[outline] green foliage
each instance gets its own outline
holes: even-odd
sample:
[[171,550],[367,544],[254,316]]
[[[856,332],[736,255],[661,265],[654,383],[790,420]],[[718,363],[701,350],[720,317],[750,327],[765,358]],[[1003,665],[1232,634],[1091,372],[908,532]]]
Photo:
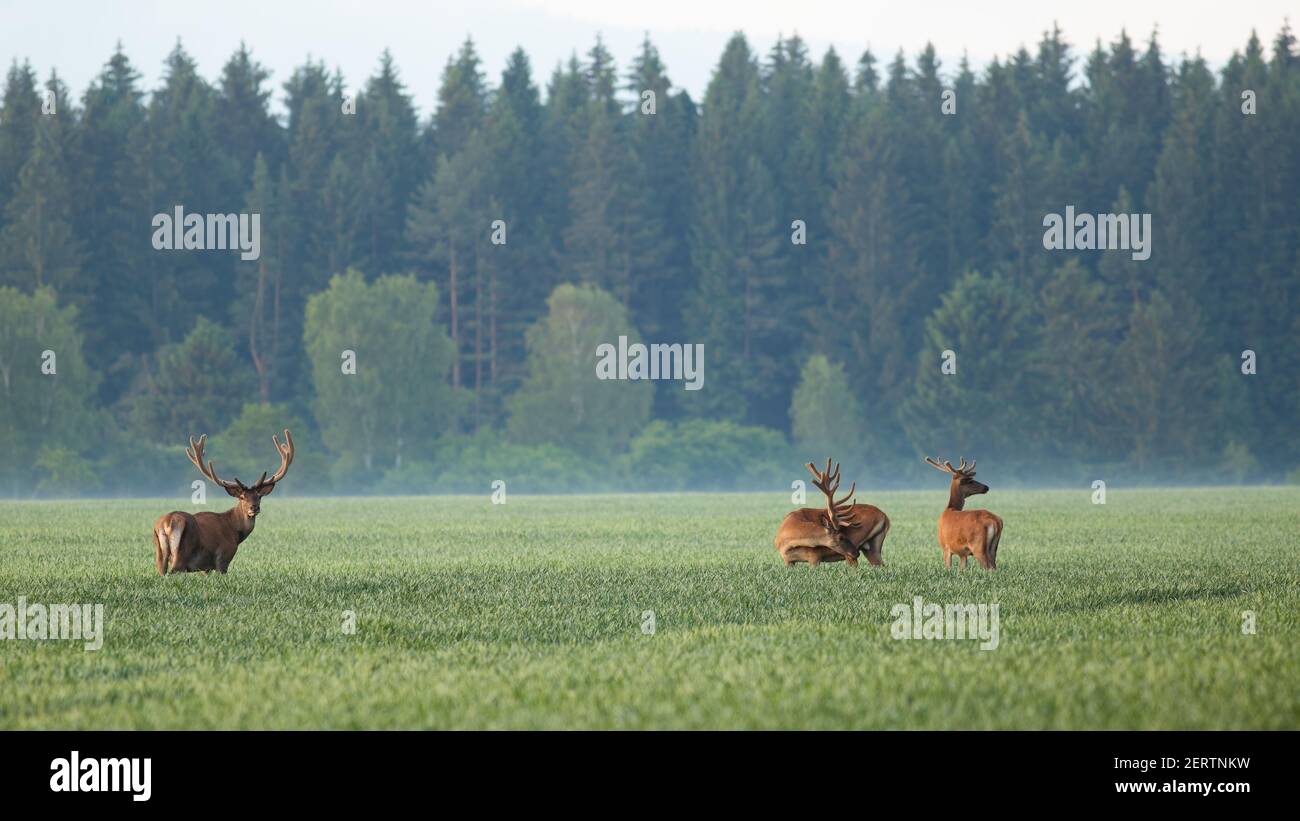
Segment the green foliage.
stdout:
[[650,382],[596,379],[597,347],[604,344],[617,345],[619,336],[626,336],[629,345],[642,341],[623,307],[614,297],[597,287],[566,285],[558,286],[547,301],[549,312],[527,334],[529,377],[509,401],[510,413],[507,431],[512,439],[522,444],[561,443],[578,451],[602,458],[611,456],[648,422],[653,390]]
[[789,242],[772,168],[763,161],[761,150],[764,105],[760,69],[743,34],[731,37],[705,94],[693,158],[695,227],[691,234],[691,257],[697,280],[683,300],[682,316],[689,338],[704,344],[711,363],[710,389],[679,396],[679,404],[688,415],[784,427],[788,393],[782,384],[782,375],[791,371],[785,354],[790,348],[792,326],[782,304],[792,283],[783,280],[779,254],[782,242]]
[[11,287],[0,286],[0,488],[12,495],[29,495],[33,478],[30,470],[42,453],[51,453],[44,477],[54,483],[49,489],[66,490],[65,478],[53,479],[54,470],[61,470],[61,477],[79,476],[90,479],[92,474],[71,469],[74,454],[85,454],[93,445],[86,432],[96,428],[97,414],[92,404],[98,377],[85,363],[75,307],[59,307],[54,290],[42,287],[30,295]]
[[[1253,36],[1218,69],[1199,57],[1168,58],[1155,35],[1140,43],[1122,33],[1081,53],[1054,27],[1036,45],[981,65],[941,65],[934,46],[881,62],[868,50],[852,64],[832,50],[814,56],[798,35],[755,46],[738,33],[725,44],[700,105],[671,83],[668,68],[648,36],[625,67],[599,39],[554,69],[542,94],[524,49],[515,49],[495,78],[469,40],[447,61],[431,116],[421,121],[394,59],[385,51],[368,78],[347,78],[310,59],[278,87],[250,49],[239,47],[211,79],[178,42],[151,88],[119,47],[82,94],[15,61],[0,91],[0,285],[56,288],[60,306],[74,306],[95,391],[75,401],[104,437],[90,465],[104,492],[176,488],[175,444],[197,428],[220,432],[249,400],[290,406],[319,432],[335,488],[402,488],[440,481],[436,436],[502,430],[511,445],[548,445],[616,461],[646,421],[723,420],[762,427],[811,447],[816,434],[797,395],[810,352],[842,366],[863,421],[862,463],[875,473],[905,479],[919,452],[963,446],[1023,467],[1023,478],[1073,481],[1102,467],[1144,479],[1280,478],[1300,456],[1300,439],[1287,435],[1300,411],[1300,235],[1295,192],[1300,172],[1300,50],[1288,27],[1268,42]],[[408,321],[446,327],[451,359],[359,375],[374,406],[392,392],[407,396],[403,419],[366,417],[360,395],[315,393],[317,357],[306,350],[308,301],[350,268],[376,275],[408,273],[438,289]],[[710,377],[703,391],[592,381],[587,361],[563,377],[562,355],[535,336],[556,337],[546,299],[564,282],[599,286],[622,312],[604,332],[638,330],[650,342],[704,344]],[[263,254],[154,252],[140,227],[179,204],[191,213],[259,212]],[[1155,228],[1151,259],[1138,262],[1122,251],[1045,251],[1041,219],[1072,204],[1078,213],[1150,212]],[[26,494],[44,477],[25,441],[10,451],[0,492]],[[959,375],[940,375],[938,345],[958,351]],[[9,438],[40,440],[48,430],[9,420]],[[1259,374],[1240,373],[1243,350],[1257,352]],[[1242,114],[1242,89],[1256,94],[1257,114]],[[790,241],[793,221],[805,223],[807,245]],[[955,92],[956,117],[939,109],[946,90]],[[645,90],[655,91],[655,114],[640,109]],[[419,399],[409,383],[435,381]],[[968,271],[997,272],[972,285]],[[387,344],[359,337],[343,347]]]
[[[433,283],[421,283],[411,276],[383,276],[368,285],[359,271],[352,270],[331,279],[329,288],[308,300],[303,344],[311,360],[316,400],[313,409],[325,445],[352,470],[360,468],[361,476],[352,475],[351,482],[365,481],[377,471],[402,466],[403,460],[426,454],[433,438],[452,429],[462,412],[463,399],[446,380],[455,353],[443,327],[435,321],[438,305],[438,289]],[[344,373],[344,355],[348,351],[355,353],[355,373]]]
[[286,488],[291,494],[302,491],[319,492],[330,489],[328,478],[329,461],[319,438],[303,418],[285,404],[247,403],[226,428],[209,439],[206,449],[210,457],[219,467],[219,475],[228,479],[237,477],[249,485],[257,480],[263,471],[271,474],[279,467],[279,457],[271,440],[274,434],[284,443],[283,431],[287,429],[292,433],[295,443],[295,459],[283,488],[277,488],[276,495],[281,495]]
[[1238,441],[1234,440],[1227,443],[1224,448],[1219,467],[1227,481],[1240,484],[1253,476],[1259,470],[1259,462],[1254,456],[1246,445]]
[[423,486],[423,491],[483,494],[491,493],[495,480],[505,481],[507,493],[558,493],[583,490],[591,492],[609,488],[610,478],[592,470],[590,459],[582,454],[555,444],[521,444],[510,441],[496,431],[482,430],[471,436],[449,437],[439,445],[434,463],[433,482]]
[[1199,311],[1184,298],[1178,298],[1178,307],[1161,292],[1153,292],[1149,299],[1133,306],[1127,333],[1118,354],[1119,364],[1125,376],[1118,388],[1116,399],[1123,426],[1132,444],[1132,458],[1138,470],[1155,469],[1169,472],[1187,454],[1203,453],[1209,432],[1211,404],[1187,401],[1213,384],[1211,366],[1213,361],[1196,355],[1201,343]]
[[5,225],[0,232],[0,282],[32,289],[49,286],[66,295],[85,287],[80,277],[81,254],[70,219],[72,208],[72,189],[67,176],[69,169],[63,148],[61,123],[57,117],[42,117],[38,122],[30,155],[20,171],[15,192],[4,208]]
[[29,62],[25,61],[21,64],[16,61],[9,67],[0,104],[5,116],[0,119],[0,201],[8,201],[20,172],[32,149],[35,130],[39,121],[41,101],[37,91],[37,76]]
[[1116,388],[1123,380],[1115,371],[1118,340],[1123,338],[1124,324],[1112,301],[1113,296],[1094,273],[1073,259],[1047,276],[1034,303],[1030,325],[1038,330],[1027,375],[1039,386],[1042,414],[1050,419],[1050,435],[1044,436],[1042,456],[1072,463],[1089,464],[1124,460],[1128,438],[1120,412]]
[[[925,322],[925,342],[919,360],[912,394],[905,406],[905,426],[919,449],[929,454],[975,454],[997,452],[1001,460],[1032,457],[1038,433],[1049,421],[1038,418],[1030,409],[1037,407],[1039,386],[1029,377],[1029,357],[1039,341],[1027,296],[1002,275],[983,276],[973,271],[962,278],[942,297],[940,306]],[[945,350],[955,354],[956,373],[942,373]]]
[[36,493],[40,495],[73,495],[98,484],[98,476],[92,461],[68,447],[43,448],[35,463],[40,478],[36,486]]
[[255,382],[251,367],[240,355],[233,339],[223,327],[201,317],[182,342],[166,346],[159,351],[156,366],[144,390],[129,399],[130,417],[133,425],[142,437],[166,441],[185,441],[188,436],[222,430],[253,395]]
[[621,463],[629,487],[650,490],[675,490],[691,487],[721,490],[784,488],[791,469],[789,448],[780,433],[759,427],[741,425],[728,421],[688,420],[677,424],[656,421],[647,426],[631,443]]
[[794,391],[790,412],[793,441],[802,457],[815,461],[828,454],[842,462],[855,461],[871,451],[870,433],[866,428],[864,411],[854,392],[855,381],[850,379],[843,366],[832,362],[823,355],[815,354],[809,358],[802,371],[799,383]]

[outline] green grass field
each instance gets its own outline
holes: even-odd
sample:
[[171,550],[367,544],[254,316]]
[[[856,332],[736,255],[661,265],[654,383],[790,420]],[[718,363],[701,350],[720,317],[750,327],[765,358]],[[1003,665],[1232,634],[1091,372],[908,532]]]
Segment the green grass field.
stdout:
[[[0,602],[104,603],[104,648],[88,653],[78,641],[0,641],[0,728],[1300,728],[1300,488],[1110,491],[1106,506],[1091,505],[1089,491],[994,492],[977,500],[1007,521],[996,572],[943,570],[934,534],[946,488],[928,492],[869,494],[893,519],[883,567],[782,567],[771,541],[789,499],[775,495],[517,497],[498,507],[484,498],[308,499],[272,497],[227,574],[157,577],[149,527],[174,501],[0,502]],[[976,641],[897,641],[890,637],[890,608],[919,594],[929,603],[999,603],[1000,646],[983,652]],[[1256,612],[1257,635],[1242,635],[1243,610]],[[654,610],[656,632],[642,634],[642,612]],[[356,613],[356,634],[343,631],[344,610]]]

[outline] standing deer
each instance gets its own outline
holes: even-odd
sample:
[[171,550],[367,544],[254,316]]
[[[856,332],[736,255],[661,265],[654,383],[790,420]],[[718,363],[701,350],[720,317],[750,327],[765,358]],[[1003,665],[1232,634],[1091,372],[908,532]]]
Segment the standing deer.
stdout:
[[827,497],[826,509],[804,508],[790,512],[781,523],[775,538],[776,547],[787,567],[801,561],[814,567],[823,561],[845,561],[856,567],[858,553],[864,550],[871,565],[878,566],[883,564],[881,556],[884,540],[890,525],[888,517],[879,509],[870,505],[853,503],[852,499],[856,486],[854,482],[847,494],[838,501],[834,498],[840,482],[839,466],[828,458],[825,470],[819,472],[811,462],[806,465],[814,477],[814,485]]
[[253,531],[262,497],[269,495],[286,473],[294,458],[294,443],[287,428],[284,432],[285,444],[281,445],[276,436],[271,437],[282,460],[278,470],[269,480],[265,472],[253,486],[245,486],[236,477],[233,482],[218,478],[211,460],[204,465],[205,434],[196,442],[190,437],[186,455],[204,477],[225,489],[228,494],[238,500],[236,506],[222,513],[202,512],[195,514],[177,511],[160,516],[154,526],[156,565],[159,574],[215,570],[225,574],[239,546]]
[[948,461],[941,463],[926,456],[925,461],[933,467],[952,475],[949,503],[939,518],[938,537],[946,567],[951,567],[952,555],[960,556],[961,568],[965,568],[968,557],[973,555],[985,569],[996,569],[996,556],[1003,528],[1003,519],[986,510],[963,510],[965,499],[969,496],[988,492],[988,486],[974,480],[976,463],[972,461],[968,467],[962,456],[959,466],[955,467]]

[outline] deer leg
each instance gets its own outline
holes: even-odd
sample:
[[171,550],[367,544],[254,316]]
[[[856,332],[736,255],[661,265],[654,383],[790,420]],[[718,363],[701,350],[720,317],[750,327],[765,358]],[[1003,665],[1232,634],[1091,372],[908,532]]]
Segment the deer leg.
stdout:
[[883,542],[885,535],[884,531],[872,539],[867,544],[867,548],[864,552],[870,564],[874,566],[883,566],[882,554]]
[[946,568],[951,569],[951,559],[952,555],[946,548],[943,552],[943,560]]
[[967,560],[968,556],[963,554],[960,558],[960,568],[965,571],[967,564]]
[[185,557],[182,553],[182,538],[184,534],[185,526],[185,521],[177,517],[164,522],[157,532],[157,539],[161,554],[161,565],[160,572],[177,573],[184,567]]
[[188,568],[189,552],[180,545],[175,543],[180,540],[173,534],[172,541],[174,546],[171,552],[171,558],[169,570],[168,572],[172,574],[187,572]]
[[155,558],[156,568],[159,575],[165,575],[165,571],[164,552],[162,546],[162,533],[160,529],[154,531],[153,538],[155,549]]

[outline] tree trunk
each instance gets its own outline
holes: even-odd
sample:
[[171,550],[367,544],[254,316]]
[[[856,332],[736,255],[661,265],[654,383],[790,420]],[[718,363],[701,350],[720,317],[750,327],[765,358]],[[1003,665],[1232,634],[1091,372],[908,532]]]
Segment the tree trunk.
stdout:
[[265,262],[259,260],[255,300],[249,326],[249,351],[258,379],[260,396],[263,403],[269,402],[269,384],[266,359],[261,355],[258,344],[258,329],[263,320],[265,281],[266,277]]
[[458,320],[458,279],[456,249],[454,239],[449,243],[450,255],[449,275],[450,279],[449,292],[451,323],[451,337],[453,344],[453,386],[459,388],[461,384],[460,353],[459,325]]
[[481,259],[479,242],[475,241],[475,316],[474,361],[475,378],[474,391],[474,430],[478,431],[480,423],[482,375],[482,311],[483,301],[482,292]]

